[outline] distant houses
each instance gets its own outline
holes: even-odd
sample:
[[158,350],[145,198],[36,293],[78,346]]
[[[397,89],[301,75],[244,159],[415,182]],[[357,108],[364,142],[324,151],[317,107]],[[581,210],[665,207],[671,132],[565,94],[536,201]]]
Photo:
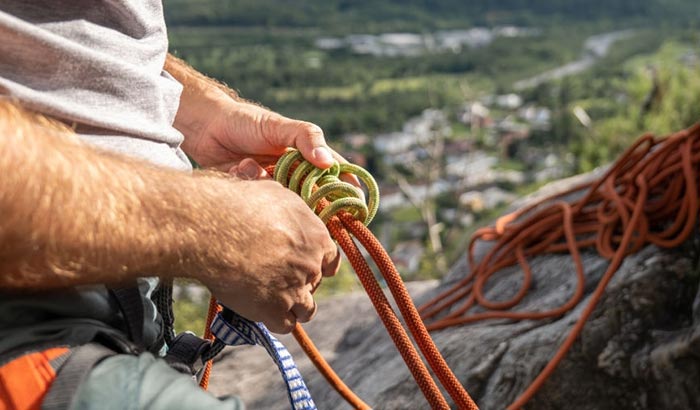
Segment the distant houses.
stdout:
[[324,50],[333,50],[346,48],[357,54],[364,54],[385,57],[407,57],[438,52],[451,52],[458,53],[467,48],[473,49],[488,46],[498,37],[509,38],[540,35],[540,31],[537,29],[512,26],[502,26],[491,28],[479,27],[463,30],[448,30],[425,34],[411,33],[385,33],[377,35],[361,34],[354,34],[343,37],[323,37],[316,39],[315,44],[317,48]]
[[430,143],[435,137],[437,133],[445,134],[449,132],[449,127],[446,116],[441,110],[433,109],[427,109],[419,116],[412,118],[405,123],[402,131],[382,134],[376,136],[373,140],[374,147],[377,152],[385,156],[384,158],[387,164],[394,164],[411,159],[411,151],[418,146]]
[[[558,158],[555,154],[520,143],[528,141],[534,131],[545,131],[551,128],[552,114],[548,108],[525,102],[519,94],[491,95],[465,103],[451,115],[442,110],[426,109],[421,114],[406,121],[401,130],[377,135],[354,134],[345,136],[344,141],[350,152],[348,156],[366,163],[365,153],[371,152],[374,160],[397,173],[410,173],[394,179],[390,173],[380,176],[380,212],[387,214],[411,208],[426,201],[435,200],[442,204],[437,213],[440,226],[470,226],[489,210],[509,204],[517,198],[516,188],[528,183],[545,181],[565,176],[570,158]],[[425,250],[425,236],[428,232],[424,221],[410,218],[424,218],[423,209],[402,222],[383,227],[383,241],[402,272],[410,274],[418,269]],[[393,44],[418,45],[417,37],[396,35],[384,39]],[[440,171],[430,177],[421,174],[420,169],[433,169],[436,165]],[[467,126],[459,135],[455,135],[454,120]],[[438,144],[441,148],[439,158],[429,152]],[[352,41],[371,41],[367,38],[356,38]]]
[[404,274],[408,274],[416,272],[419,268],[421,259],[424,253],[424,246],[419,240],[410,240],[397,243],[394,247],[390,255],[398,270]]
[[511,203],[518,197],[512,193],[497,187],[490,187],[480,191],[469,191],[464,193],[459,196],[459,200],[460,204],[466,207],[470,211],[476,213],[495,208],[502,205]]
[[460,122],[470,126],[472,132],[478,131],[479,129],[486,128],[493,126],[493,120],[490,115],[490,109],[480,102],[478,100],[473,102],[469,102],[463,105],[462,109],[458,110],[457,117]]
[[[498,168],[502,158],[509,158],[509,147],[519,141],[528,139],[532,129],[545,130],[551,126],[551,110],[531,104],[524,105],[521,95],[511,94],[486,96],[479,100],[465,103],[456,113],[457,120],[470,127],[472,133],[485,132],[494,147],[500,147],[500,154],[491,154],[476,147],[473,139],[450,140],[445,145],[442,171],[439,179],[430,185],[420,181],[412,182],[405,193],[391,186],[391,181],[384,182],[381,210],[387,211],[408,205],[406,194],[420,201],[459,189],[464,193],[482,189],[486,190],[497,184],[507,184],[517,186],[527,182],[528,177],[524,171]],[[355,148],[370,142],[386,166],[407,166],[426,159],[424,148],[434,142],[437,136],[448,137],[451,132],[447,115],[442,110],[428,109],[407,121],[401,131],[380,134],[372,138],[360,134],[347,137],[346,142]],[[547,170],[536,175],[538,180],[549,175],[555,176],[561,173],[549,158]],[[498,191],[490,190],[483,202],[487,207],[500,202],[494,199]],[[500,199],[507,198],[501,194]]]

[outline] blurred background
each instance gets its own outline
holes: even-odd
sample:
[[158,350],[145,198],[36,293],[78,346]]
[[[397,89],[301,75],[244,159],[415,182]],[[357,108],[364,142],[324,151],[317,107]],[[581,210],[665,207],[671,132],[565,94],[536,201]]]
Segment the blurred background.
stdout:
[[[441,0],[297,0],[165,0],[171,51],[204,73],[229,85],[243,96],[290,117],[312,121],[324,128],[329,143],[351,161],[367,168],[379,181],[382,195],[380,214],[371,227],[390,253],[405,280],[440,279],[465,250],[471,233],[504,212],[513,201],[549,182],[606,165],[643,132],[661,135],[689,126],[700,120],[700,4],[695,0]],[[178,329],[201,329],[209,296],[194,284],[180,283],[177,307]],[[361,288],[345,264],[336,278],[324,281],[319,298]]]

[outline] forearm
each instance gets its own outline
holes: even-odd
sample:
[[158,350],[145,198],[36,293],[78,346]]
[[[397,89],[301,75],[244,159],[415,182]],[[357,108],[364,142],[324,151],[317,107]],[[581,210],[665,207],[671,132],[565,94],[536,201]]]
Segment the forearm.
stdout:
[[58,132],[50,127],[36,125],[36,118],[30,118],[10,104],[0,102],[0,238],[0,288],[33,289],[93,283],[118,283],[143,275],[172,276],[192,276],[218,262],[224,252],[208,243],[209,236],[216,231],[218,238],[227,233],[229,242],[236,242],[236,232],[222,233],[217,224],[218,216],[206,211],[213,202],[219,200],[221,189],[234,189],[234,184],[219,178],[204,176],[195,177],[151,166],[142,162],[96,151],[79,142],[67,132]]

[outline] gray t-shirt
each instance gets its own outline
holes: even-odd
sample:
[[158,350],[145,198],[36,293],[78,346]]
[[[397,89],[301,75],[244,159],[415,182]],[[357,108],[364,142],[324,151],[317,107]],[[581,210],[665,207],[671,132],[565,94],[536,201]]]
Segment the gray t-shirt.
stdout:
[[191,170],[191,165],[180,148],[183,137],[172,125],[178,106],[182,86],[163,70],[168,44],[161,2],[156,0],[73,0],[69,1],[47,0],[3,0],[0,4],[0,95],[8,95],[20,101],[27,107],[77,126],[77,131],[87,141],[104,148],[144,158],[154,163],[182,170]]
[[[74,125],[78,133],[88,142],[104,148],[143,158],[157,164],[185,171],[191,170],[191,165],[179,147],[183,137],[172,125],[178,106],[182,86],[163,70],[168,46],[161,1],[155,0],[70,0],[1,0],[0,5],[0,94],[20,101],[24,106]],[[27,344],[56,343],[62,340],[86,342],[93,337],[94,330],[104,327],[125,330],[124,317],[104,286],[93,286],[38,294],[0,294],[0,353],[23,348]],[[144,304],[144,338],[147,345],[154,343],[160,334],[160,320],[149,297],[157,280],[141,279],[139,284]]]

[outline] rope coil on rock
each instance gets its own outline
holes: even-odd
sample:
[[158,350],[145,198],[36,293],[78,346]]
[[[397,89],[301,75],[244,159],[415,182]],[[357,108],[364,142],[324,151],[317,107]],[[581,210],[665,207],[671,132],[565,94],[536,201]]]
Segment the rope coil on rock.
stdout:
[[[689,237],[695,227],[698,216],[698,183],[700,172],[700,124],[657,141],[652,135],[644,135],[623,154],[601,178],[546,198],[499,219],[494,226],[481,229],[474,234],[469,245],[468,258],[471,273],[421,307],[420,311],[430,330],[437,330],[487,319],[527,320],[559,317],[577,306],[584,297],[585,278],[580,249],[593,248],[610,263],[577,321],[563,343],[533,382],[508,406],[509,410],[519,409],[533,397],[571,348],[604,292],[606,287],[626,256],[651,243],[664,248],[677,247]],[[515,309],[527,295],[533,275],[528,260],[538,255],[564,252],[570,254],[575,266],[577,285],[568,300],[560,306],[545,311],[523,311]],[[486,295],[495,273],[515,265],[520,266],[523,277],[520,289],[509,300],[490,300]],[[477,241],[493,242],[492,247],[477,264],[474,253]],[[580,199],[568,202],[561,199],[570,195],[579,195]]]

